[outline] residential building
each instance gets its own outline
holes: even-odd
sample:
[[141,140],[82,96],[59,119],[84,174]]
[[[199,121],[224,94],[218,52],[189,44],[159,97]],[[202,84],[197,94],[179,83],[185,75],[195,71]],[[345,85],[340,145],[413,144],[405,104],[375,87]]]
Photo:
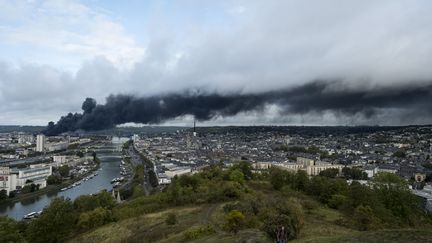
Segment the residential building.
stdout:
[[8,196],[11,190],[12,186],[11,185],[11,175],[10,168],[8,167],[0,167],[0,191],[3,190],[5,190]]
[[297,163],[287,162],[276,164],[274,165],[280,168],[293,171],[304,170],[307,174],[311,176],[319,175],[320,172],[327,169],[333,168],[338,169],[341,173],[343,165],[339,164],[333,164],[326,162],[320,161],[316,161],[313,159],[301,157],[297,157]]
[[46,139],[45,135],[41,134],[37,135],[36,147],[36,151],[39,152],[44,152],[45,148]]
[[6,190],[8,196],[11,191],[23,188],[26,185],[34,184],[39,186],[39,188],[44,188],[47,184],[46,179],[47,181],[48,176],[52,175],[52,167],[45,164],[40,164],[36,165],[32,165],[27,168],[14,168],[12,169],[8,167],[0,167],[0,190]]

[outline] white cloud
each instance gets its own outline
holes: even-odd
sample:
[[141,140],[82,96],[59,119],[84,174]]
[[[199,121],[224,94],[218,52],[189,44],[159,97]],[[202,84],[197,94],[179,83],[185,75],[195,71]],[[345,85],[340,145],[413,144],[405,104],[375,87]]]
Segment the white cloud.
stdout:
[[[144,49],[137,44],[132,36],[126,32],[121,24],[115,21],[103,12],[94,10],[76,1],[62,0],[49,0],[47,1],[37,1],[16,5],[15,12],[20,13],[17,17],[10,17],[14,22],[12,25],[8,26],[7,30],[0,32],[0,36],[3,42],[18,44],[19,43],[32,46],[46,48],[47,51],[56,51],[65,56],[63,58],[79,57],[80,60],[87,59],[91,59],[95,56],[102,56],[112,62],[118,67],[125,68],[131,67],[133,63],[139,60],[144,55]],[[11,3],[4,0],[0,5],[0,7],[6,6],[10,9]]]
[[[139,95],[149,95],[164,92],[173,92],[190,88],[221,92],[256,92],[279,89],[303,84],[316,79],[342,79],[353,88],[368,86],[389,86],[414,82],[428,82],[432,76],[432,69],[428,67],[432,61],[432,16],[430,12],[432,2],[424,0],[343,1],[339,0],[315,1],[308,0],[288,1],[226,0],[218,13],[211,3],[198,3],[200,7],[193,11],[194,1],[188,1],[188,17],[175,13],[184,9],[166,9],[159,6],[157,13],[142,25],[148,44],[141,46],[127,30],[106,11],[96,10],[76,1],[54,1],[14,2],[0,0],[0,43],[6,43],[40,48],[40,59],[50,56],[43,51],[50,52],[54,50],[60,54],[55,56],[54,62],[63,63],[62,58],[75,64],[73,72],[62,66],[37,64],[38,56],[18,64],[0,64],[0,113],[9,114],[13,111],[28,110],[21,116],[24,122],[42,112],[41,117],[54,119],[65,112],[79,110],[81,102],[87,96],[96,97],[100,103],[109,93],[131,93]],[[273,117],[273,113],[262,117],[267,122],[320,122],[322,117],[316,114],[288,119]],[[243,119],[250,123],[257,114],[242,114],[243,118],[235,117],[226,121],[234,122]],[[337,123],[340,118],[325,114],[328,123]],[[8,118],[0,117],[0,124],[8,123]],[[342,122],[351,123],[350,118],[343,118]]]
[[246,7],[244,6],[235,6],[237,7],[230,8],[228,11],[229,14],[236,15],[242,14],[246,11]]

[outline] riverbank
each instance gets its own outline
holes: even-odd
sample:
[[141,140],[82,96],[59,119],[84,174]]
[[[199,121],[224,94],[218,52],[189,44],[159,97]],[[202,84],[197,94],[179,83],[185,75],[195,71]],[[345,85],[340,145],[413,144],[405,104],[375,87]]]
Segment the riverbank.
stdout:
[[19,202],[23,200],[33,199],[46,194],[60,191],[61,189],[69,186],[73,184],[78,181],[79,181],[95,172],[95,171],[99,170],[100,166],[100,163],[96,163],[96,165],[93,169],[82,175],[76,178],[67,180],[57,185],[47,185],[46,187],[31,193],[19,194],[12,198],[8,198],[1,201],[0,200],[0,205],[4,205]]

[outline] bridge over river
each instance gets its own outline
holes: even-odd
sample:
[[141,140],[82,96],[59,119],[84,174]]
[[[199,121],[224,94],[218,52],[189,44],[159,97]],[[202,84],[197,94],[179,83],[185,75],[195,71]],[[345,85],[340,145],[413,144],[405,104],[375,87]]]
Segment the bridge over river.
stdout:
[[80,185],[64,191],[57,191],[48,193],[44,195],[38,196],[23,200],[19,202],[0,204],[0,215],[6,215],[12,218],[18,219],[22,219],[23,216],[31,212],[36,212],[41,210],[48,205],[54,198],[62,196],[68,198],[74,199],[81,195],[92,194],[96,193],[102,190],[111,190],[112,186],[110,182],[114,177],[119,177],[120,169],[119,165],[121,161],[121,150],[122,144],[129,138],[123,138],[113,137],[112,141],[106,144],[94,148],[98,156],[101,161],[100,170],[98,171],[98,175],[87,181],[83,181]]

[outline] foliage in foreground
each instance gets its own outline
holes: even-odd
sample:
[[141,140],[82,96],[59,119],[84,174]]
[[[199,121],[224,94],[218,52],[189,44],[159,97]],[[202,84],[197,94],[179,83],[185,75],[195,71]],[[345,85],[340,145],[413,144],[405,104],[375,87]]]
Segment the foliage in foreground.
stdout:
[[[117,205],[111,195],[106,192],[91,196],[82,196],[73,201],[61,198],[55,199],[44,211],[41,217],[27,224],[0,217],[0,242],[61,242],[74,237],[78,234],[88,231],[114,221],[119,221],[177,206],[222,203],[225,214],[221,222],[222,228],[228,233],[235,234],[244,229],[258,229],[266,233],[269,238],[275,238],[275,233],[282,225],[286,230],[288,239],[298,238],[305,223],[305,210],[315,207],[313,203],[299,203],[297,196],[310,197],[323,204],[342,212],[347,216],[340,224],[360,230],[402,227],[415,227],[420,224],[430,225],[430,218],[419,209],[417,199],[408,191],[405,181],[394,175],[388,174],[379,174],[368,187],[354,182],[349,186],[345,180],[333,176],[334,173],[323,173],[323,175],[310,178],[302,171],[295,173],[273,168],[266,173],[253,174],[248,162],[242,162],[230,168],[223,168],[219,166],[212,166],[197,174],[175,177],[170,185],[160,192],[147,196],[136,196],[132,201]],[[183,233],[184,240],[194,240],[216,233],[212,226],[192,227]],[[253,180],[271,184],[273,188],[270,197],[252,188]],[[168,214],[165,223],[170,227],[175,227],[178,221],[176,214]]]
[[383,228],[406,227],[413,227],[431,223],[431,218],[421,210],[418,198],[409,191],[406,181],[396,175],[389,173],[380,173],[371,181],[369,185],[362,185],[354,180],[349,186],[345,179],[337,178],[333,178],[332,172],[322,173],[322,176],[315,176],[310,179],[304,176],[304,172],[300,171],[296,173],[278,169],[273,167],[269,173],[270,181],[274,189],[279,190],[286,187],[305,193],[315,198],[322,203],[332,208],[343,211],[347,216],[347,220],[359,230],[367,230]]

